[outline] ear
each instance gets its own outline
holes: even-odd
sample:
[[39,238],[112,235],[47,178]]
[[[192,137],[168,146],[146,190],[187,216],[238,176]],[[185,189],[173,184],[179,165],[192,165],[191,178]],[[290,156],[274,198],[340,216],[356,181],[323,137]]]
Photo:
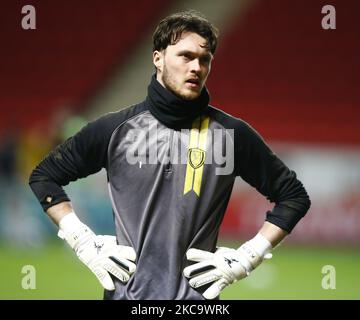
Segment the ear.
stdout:
[[163,52],[157,51],[157,50],[153,52],[153,62],[158,71],[161,72],[163,71],[163,59],[164,57]]

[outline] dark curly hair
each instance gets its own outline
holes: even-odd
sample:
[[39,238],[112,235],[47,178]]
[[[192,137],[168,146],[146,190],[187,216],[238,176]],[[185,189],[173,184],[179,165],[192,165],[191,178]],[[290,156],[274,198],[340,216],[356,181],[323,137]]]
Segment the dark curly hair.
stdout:
[[207,40],[207,47],[213,55],[216,50],[219,32],[217,28],[210,23],[203,15],[198,12],[193,10],[175,13],[161,20],[156,29],[153,35],[153,51],[160,51],[166,49],[168,45],[174,45],[179,41],[183,32],[194,32],[201,36]]

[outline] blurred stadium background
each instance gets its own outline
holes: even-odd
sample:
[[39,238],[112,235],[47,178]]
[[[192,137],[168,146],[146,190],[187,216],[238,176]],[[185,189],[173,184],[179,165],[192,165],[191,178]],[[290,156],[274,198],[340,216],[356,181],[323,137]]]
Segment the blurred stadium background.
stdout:
[[[6,0],[1,2],[0,37],[0,273],[0,299],[102,299],[102,290],[95,279],[56,236],[56,228],[47,218],[28,186],[28,177],[32,169],[50,149],[76,132],[87,122],[106,112],[117,110],[144,99],[153,67],[151,61],[151,35],[158,20],[171,12],[191,8],[203,13],[221,29],[220,43],[208,84],[211,96],[211,104],[245,120],[255,127],[279,156],[296,172],[311,196],[312,207],[287,240],[274,251],[274,257],[246,279],[225,290],[221,299],[360,299],[360,128],[360,3],[356,0],[221,0],[201,0],[75,1]],[[221,231],[221,243],[235,247],[255,233],[262,224],[265,212],[273,206],[238,179]],[[113,233],[111,206],[107,196],[106,174],[100,173],[66,187],[79,215],[99,233]],[[336,7],[336,30],[321,29],[322,7],[328,3]],[[22,7],[29,4],[36,8],[36,30],[22,30]],[[36,290],[26,290],[21,287],[24,265],[33,265],[36,270]],[[324,289],[322,285],[325,275],[322,271],[325,265],[335,266],[336,274],[336,289]]]

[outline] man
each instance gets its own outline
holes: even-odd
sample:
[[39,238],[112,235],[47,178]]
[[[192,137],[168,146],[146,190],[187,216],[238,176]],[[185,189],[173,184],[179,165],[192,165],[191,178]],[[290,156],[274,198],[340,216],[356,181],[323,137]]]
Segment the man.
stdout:
[[[153,61],[156,71],[149,86],[146,100],[129,108],[106,115],[90,123],[47,156],[33,172],[30,178],[30,185],[47,214],[59,227],[59,236],[67,241],[79,257],[97,277],[105,289],[104,299],[216,299],[224,287],[247,276],[294,227],[307,211],[310,205],[309,197],[293,171],[289,170],[269,148],[258,134],[245,122],[230,116],[209,105],[209,95],[205,86],[217,44],[217,30],[204,18],[194,11],[172,14],[160,22],[153,36]],[[216,247],[218,233],[231,193],[236,176],[240,176],[275,204],[257,235],[236,249]],[[61,187],[75,180],[97,172],[106,167],[116,229],[116,236],[98,236],[77,217],[66,194]],[[225,162],[217,161],[219,154],[225,156]]]

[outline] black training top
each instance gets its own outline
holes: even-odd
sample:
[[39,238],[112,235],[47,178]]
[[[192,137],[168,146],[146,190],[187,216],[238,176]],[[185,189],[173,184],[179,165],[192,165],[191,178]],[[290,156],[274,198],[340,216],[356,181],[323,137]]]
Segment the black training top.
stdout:
[[164,88],[153,78],[149,86],[147,99],[143,102],[118,112],[107,114],[88,124],[79,132],[52,151],[33,171],[30,178],[30,186],[45,210],[58,203],[69,200],[62,187],[70,182],[97,172],[103,168],[107,170],[108,184],[115,220],[118,244],[133,246],[137,254],[137,270],[126,285],[116,280],[116,290],[112,292],[105,291],[105,298],[112,299],[203,299],[201,293],[191,288],[182,274],[183,268],[187,266],[186,251],[192,247],[215,252],[219,228],[223,219],[236,176],[240,176],[269,200],[275,203],[273,210],[266,213],[266,220],[290,232],[307,211],[310,205],[310,200],[302,184],[295,175],[269,148],[257,132],[245,122],[208,105],[209,97],[205,87],[197,100],[185,101]]

